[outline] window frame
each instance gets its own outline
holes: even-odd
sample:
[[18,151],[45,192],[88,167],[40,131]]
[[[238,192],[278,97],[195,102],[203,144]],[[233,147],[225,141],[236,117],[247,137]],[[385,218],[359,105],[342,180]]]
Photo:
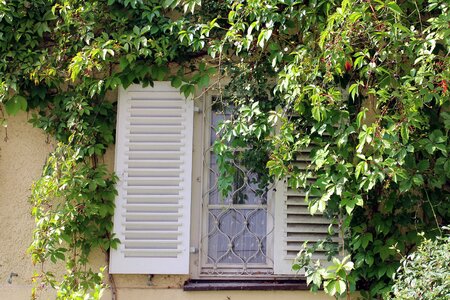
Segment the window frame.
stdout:
[[[275,191],[273,186],[268,190],[267,197],[267,204],[266,208],[267,212],[266,237],[266,253],[267,261],[265,265],[257,266],[252,264],[247,266],[250,274],[242,274],[243,269],[241,264],[230,264],[219,269],[218,274],[211,274],[205,273],[205,270],[212,269],[214,265],[207,263],[208,241],[207,235],[208,231],[208,209],[210,186],[210,169],[212,145],[210,145],[211,135],[213,97],[216,97],[218,93],[211,92],[207,93],[196,102],[196,107],[201,107],[194,117],[194,169],[201,169],[192,171],[196,174],[192,177],[200,181],[200,192],[194,190],[193,192],[198,195],[194,197],[191,219],[200,221],[191,223],[191,238],[193,247],[191,249],[191,270],[190,274],[192,279],[213,279],[217,280],[234,278],[243,279],[273,279],[275,275],[274,272],[275,210]],[[199,137],[200,135],[201,143],[198,143]],[[200,130],[197,129],[199,125],[201,125]]]

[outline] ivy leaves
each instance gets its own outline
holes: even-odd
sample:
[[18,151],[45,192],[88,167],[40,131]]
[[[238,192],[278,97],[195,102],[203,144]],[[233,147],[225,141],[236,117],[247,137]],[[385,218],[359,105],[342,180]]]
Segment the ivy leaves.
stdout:
[[305,274],[307,278],[307,284],[311,286],[312,290],[316,291],[322,287],[327,294],[337,297],[341,297],[350,293],[348,282],[350,276],[350,272],[354,269],[354,265],[352,261],[350,261],[350,254],[341,260],[335,257],[332,260],[331,264],[327,267],[322,267],[319,261],[312,263],[312,254],[318,249],[323,247],[323,243],[312,247],[305,243],[295,259],[292,268],[295,271],[299,271],[303,268],[305,268]]
[[[31,255],[34,264],[43,264],[48,260],[54,263],[58,261],[65,261],[67,270],[73,275],[67,276],[61,281],[51,272],[47,271],[43,268],[42,274],[35,274],[35,281],[39,278],[42,283],[58,288],[58,299],[76,299],[77,294],[81,295],[100,294],[105,285],[102,281],[102,275],[85,268],[88,261],[88,257],[93,249],[99,248],[105,251],[112,247],[116,247],[119,241],[109,235],[112,230],[112,216],[114,212],[114,202],[116,194],[114,187],[117,178],[110,174],[105,165],[92,168],[82,151],[66,144],[59,143],[54,151],[48,159],[43,171],[43,176],[34,183],[30,200],[33,206],[32,213],[36,220],[36,228],[34,232],[33,241],[28,250]],[[33,292],[35,297],[38,291]]]

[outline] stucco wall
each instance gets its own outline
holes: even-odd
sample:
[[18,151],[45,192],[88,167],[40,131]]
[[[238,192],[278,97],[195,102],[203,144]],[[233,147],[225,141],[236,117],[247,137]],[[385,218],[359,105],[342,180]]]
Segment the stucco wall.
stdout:
[[[33,128],[27,121],[29,116],[25,113],[21,113],[17,116],[8,118],[7,141],[5,131],[1,128],[0,135],[0,225],[2,229],[0,233],[0,300],[30,299],[31,290],[31,280],[34,268],[26,251],[31,241],[34,221],[30,213],[30,207],[28,199],[32,182],[39,177],[43,165],[54,144],[41,130]],[[308,299],[315,300],[332,298],[326,297],[322,293],[312,294],[306,291],[242,291],[198,292],[182,292],[182,285],[189,276],[169,276],[155,275],[149,283],[148,276],[142,275],[115,275],[114,280],[117,290],[117,300],[139,300],[143,299],[174,300],[182,299],[187,300],[249,300],[256,299],[260,300],[277,299],[289,300]],[[106,262],[104,255],[100,253],[94,253],[92,257],[93,266],[104,266]],[[104,157],[104,162],[112,167],[114,152],[111,148]],[[41,294],[41,299],[50,299],[54,298],[52,290]],[[17,273],[18,277],[12,277],[12,283],[7,283],[11,273]],[[104,299],[111,299],[111,294],[108,290],[104,295]]]
[[[25,113],[20,113],[17,117],[9,118],[7,132],[1,127],[0,132],[0,228],[0,283],[0,299],[29,299],[31,279],[33,272],[33,268],[30,257],[26,252],[31,241],[34,221],[30,213],[30,207],[28,199],[32,182],[40,175],[42,167],[51,148],[52,144],[47,141],[47,137],[38,129],[33,128],[27,121],[29,116]],[[11,273],[16,273],[19,277],[13,277],[11,285],[7,282]]]

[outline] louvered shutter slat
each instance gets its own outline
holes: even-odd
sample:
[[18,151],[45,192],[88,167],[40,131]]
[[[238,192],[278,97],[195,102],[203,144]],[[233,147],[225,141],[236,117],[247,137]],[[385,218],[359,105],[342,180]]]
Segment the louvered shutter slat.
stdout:
[[179,235],[180,235],[180,233],[176,231],[171,231],[167,230],[163,231],[158,231],[138,230],[127,230],[126,234],[125,232],[125,237],[131,239],[139,239],[143,237],[147,238],[158,239],[170,237],[175,237]]
[[[274,260],[274,274],[296,274],[291,268],[294,260],[304,242],[314,243],[322,240],[327,239],[330,222],[327,218],[320,214],[311,215],[308,210],[308,205],[305,200],[306,194],[303,190],[288,188],[285,181],[280,181],[277,187],[275,203],[275,242],[274,253],[276,253]],[[310,162],[310,153],[311,149],[307,149],[297,155],[293,164],[301,170],[305,170]],[[313,254],[313,260],[321,259],[325,261],[327,258],[325,254],[319,251]],[[338,237],[332,237],[332,242],[339,242]],[[318,197],[309,196],[310,200]],[[309,180],[314,180],[314,177]]]
[[152,230],[151,232],[158,230],[161,230],[176,229],[182,225],[181,223],[177,222],[141,222],[137,221],[135,222],[123,222],[122,225],[125,229],[125,235],[127,232],[131,232],[135,230]]
[[137,85],[132,85],[126,90],[120,90],[116,154],[116,171],[120,181],[118,185],[118,195],[114,223],[114,230],[121,243],[117,250],[111,251],[110,273],[147,274],[187,274],[189,270],[189,244],[192,158],[193,106],[192,101],[184,99],[177,90],[173,88],[166,82],[156,82],[153,88],[143,88]]
[[184,120],[183,119],[180,115],[180,117],[172,117],[171,120],[167,120],[165,116],[155,116],[151,119],[148,119],[148,117],[144,115],[145,116],[141,116],[137,115],[138,116],[133,116],[129,118],[131,124],[145,122],[145,124],[164,125],[166,125],[164,124],[176,126],[176,124],[180,123]]
[[144,258],[153,259],[157,259],[161,262],[161,259],[177,259],[181,253],[181,251],[173,249],[162,249],[148,250],[132,249],[128,249],[126,248],[122,251],[125,256],[126,257],[130,259],[146,259]]

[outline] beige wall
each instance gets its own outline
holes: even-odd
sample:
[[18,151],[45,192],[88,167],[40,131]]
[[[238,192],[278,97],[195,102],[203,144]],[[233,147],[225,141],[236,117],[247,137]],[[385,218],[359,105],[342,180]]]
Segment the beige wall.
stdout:
[[[31,241],[34,221],[30,213],[28,199],[32,182],[40,175],[42,167],[52,146],[40,129],[36,129],[27,123],[28,114],[22,113],[16,117],[8,119],[7,135],[3,128],[0,129],[0,228],[0,281],[0,299],[13,299],[9,297],[3,296],[5,292],[9,294],[17,294],[22,290],[29,290],[33,270],[30,258],[26,251]],[[17,273],[19,277],[13,277],[11,285],[7,281],[11,273]]]
[[[28,117],[27,113],[21,113],[17,116],[8,118],[7,141],[5,131],[0,130],[0,225],[2,229],[0,233],[0,300],[30,299],[31,289],[31,280],[33,269],[30,258],[26,251],[31,241],[34,221],[30,213],[30,207],[28,199],[32,182],[39,177],[43,165],[49,152],[54,145],[40,129],[33,128],[27,121]],[[320,294],[312,294],[306,291],[231,291],[209,292],[182,292],[182,285],[189,276],[154,276],[150,283],[146,275],[115,275],[114,279],[117,290],[117,300],[138,300],[142,299],[173,300],[183,299],[188,300],[249,300],[256,299],[260,300],[273,299],[285,300],[296,299],[332,299]],[[92,256],[93,266],[104,266],[106,263],[104,255],[97,253]],[[113,149],[105,155],[104,161],[112,166],[113,158]],[[42,294],[42,299],[53,299],[52,290]],[[19,277],[13,277],[11,285],[7,281],[11,273],[17,273]],[[109,291],[104,295],[104,299],[112,299]]]

